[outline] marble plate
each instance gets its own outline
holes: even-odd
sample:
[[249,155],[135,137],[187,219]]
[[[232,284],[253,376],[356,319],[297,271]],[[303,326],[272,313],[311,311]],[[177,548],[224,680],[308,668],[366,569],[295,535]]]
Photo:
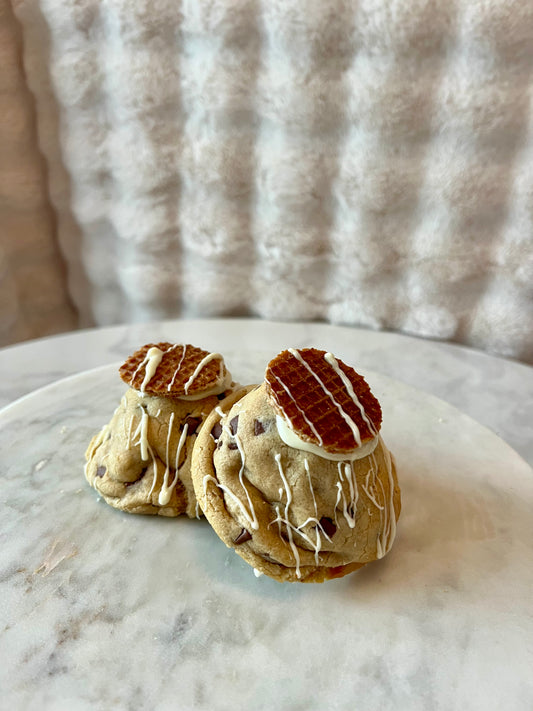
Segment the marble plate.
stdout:
[[[83,454],[90,437],[107,421],[125,388],[111,365],[55,383],[16,402],[0,413],[2,492],[0,564],[0,685],[4,708],[82,709],[353,709],[524,709],[533,707],[533,471],[497,436],[440,400],[375,373],[365,373],[384,410],[384,438],[397,457],[403,494],[403,510],[396,542],[389,556],[346,578],[321,585],[280,584],[265,577],[257,579],[249,566],[221,543],[206,522],[130,516],[108,507],[84,481]],[[260,380],[271,352],[224,353],[240,382]]]

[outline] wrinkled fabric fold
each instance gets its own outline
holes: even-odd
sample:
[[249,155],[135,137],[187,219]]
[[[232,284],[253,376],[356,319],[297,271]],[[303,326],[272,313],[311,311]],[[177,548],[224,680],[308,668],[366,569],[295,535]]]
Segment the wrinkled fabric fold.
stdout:
[[252,315],[275,319],[312,319],[386,329],[451,340],[533,362],[533,167],[533,124],[531,104],[533,57],[533,7],[528,0],[473,2],[469,0],[373,0],[320,2],[247,0],[128,2],[41,0],[14,4],[24,37],[24,62],[28,85],[35,96],[40,146],[47,160],[50,198],[57,214],[58,239],[69,270],[69,293],[84,323],[106,324],[183,316]]

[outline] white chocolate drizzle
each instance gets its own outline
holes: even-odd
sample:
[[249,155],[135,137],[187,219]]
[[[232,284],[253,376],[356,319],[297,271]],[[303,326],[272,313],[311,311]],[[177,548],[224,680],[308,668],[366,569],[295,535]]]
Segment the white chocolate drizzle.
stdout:
[[[359,495],[357,483],[352,463],[338,463],[339,480],[337,483],[338,493],[336,507],[342,498],[343,506],[343,515],[350,528],[355,528],[356,518],[356,511]],[[346,494],[344,483],[348,484],[348,497]]]
[[164,352],[157,347],[153,346],[148,350],[142,362],[138,366],[134,372],[130,381],[131,385],[135,380],[136,376],[143,366],[145,366],[145,375],[139,391],[144,394],[146,386],[153,377],[159,365],[164,354]]
[[[320,385],[323,390],[334,405],[351,430],[358,447],[361,447],[362,442],[359,429],[353,420],[344,410],[340,404],[335,399],[333,395],[318,375],[314,371],[297,350],[289,347],[289,352],[298,360],[315,379]],[[325,358],[328,363],[332,365],[326,357],[331,354],[326,354]]]
[[[384,506],[385,523],[382,529],[381,537],[378,537],[378,558],[381,558],[389,552],[395,539],[397,527],[396,516],[394,506],[394,479],[392,471],[392,466],[391,455],[384,443],[381,441],[384,457],[388,475],[389,495],[388,506],[385,502],[385,497],[383,494]],[[383,492],[383,486],[380,480],[378,480],[381,486]]]
[[363,420],[365,421],[371,433],[376,437],[378,433],[374,425],[367,416],[362,404],[355,393],[353,386],[349,379],[339,366],[338,362],[331,353],[326,353],[324,357],[326,361],[335,371],[342,381],[348,393],[353,401],[359,409]]
[[105,424],[102,428],[96,437],[92,445],[86,462],[84,466],[84,470],[85,476],[87,476],[88,468],[89,464],[98,448],[99,447],[108,440],[111,435],[110,430],[109,424]]
[[287,528],[288,541],[295,559],[296,569],[296,574],[297,578],[301,578],[300,565],[300,558],[297,547],[294,542],[293,537],[293,527],[289,521],[289,510],[292,499],[292,493],[284,473],[281,463],[281,456],[278,452],[275,456],[275,460],[277,464],[279,473],[285,489],[286,496],[285,513],[284,511],[285,517],[284,522]]
[[[158,497],[158,505],[163,506],[168,504],[179,478],[179,457],[187,436],[188,427],[187,423],[185,424],[178,443],[175,461],[175,471],[173,479],[169,483],[170,473],[170,442],[175,415],[172,411],[169,420],[167,433],[166,450],[166,465],[161,488]],[[134,433],[134,444],[139,445],[141,452],[141,460],[146,461],[151,457],[154,470],[151,488],[149,492],[150,497],[153,493],[156,486],[158,473],[157,460],[148,438],[149,415],[142,404],[140,404],[141,414],[141,419]],[[130,422],[130,431],[132,426]]]
[[304,468],[306,472],[308,480],[310,491],[313,501],[315,517],[319,516],[318,515],[317,505],[314,491],[311,479],[310,471],[308,461],[306,457],[304,460]]
[[139,444],[141,453],[141,458],[144,462],[148,460],[148,451],[150,448],[148,441],[148,430],[149,416],[143,405],[141,403],[139,407],[141,411],[141,419],[133,436],[139,438],[135,444]]
[[188,433],[188,425],[186,422],[181,433],[176,452],[175,463],[174,467],[175,471],[173,479],[169,484],[170,467],[169,460],[170,459],[169,446],[174,417],[174,412],[172,412],[170,417],[167,435],[166,452],[166,460],[167,462],[162,484],[158,499],[159,505],[167,505],[176,486],[179,476],[179,458]]
[[244,504],[233,492],[230,488],[220,482],[212,475],[204,475],[203,482],[204,492],[206,494],[207,484],[210,480],[221,490],[239,507],[247,521],[254,530],[258,530],[258,523],[255,517],[255,512],[249,513]]
[[[295,560],[296,575],[299,579],[301,575],[300,565],[301,561],[299,551],[294,539],[294,535],[300,536],[308,545],[314,549],[315,564],[319,565],[319,554],[322,549],[322,539],[321,535],[331,543],[332,541],[330,537],[325,531],[322,524],[317,517],[318,514],[305,520],[300,526],[296,526],[289,521],[289,508],[292,501],[292,494],[281,464],[281,456],[278,452],[275,456],[283,486],[280,490],[280,499],[285,489],[286,501],[284,515],[282,515],[279,504],[275,507],[276,517],[268,526],[278,523],[278,529],[281,537],[283,523],[287,531],[288,542]],[[304,529],[310,524],[312,524],[316,533],[316,538],[314,542]],[[310,482],[311,490],[312,486]]]
[[209,353],[199,362],[196,368],[190,377],[184,385],[184,389],[185,395],[188,395],[188,391],[190,387],[199,374],[205,366],[210,362],[215,359],[220,359],[220,368],[219,372],[218,381],[223,381],[224,377],[224,363],[221,354],[217,353]]
[[[318,519],[314,517],[310,517],[302,524],[298,527],[291,523],[286,516],[284,518],[281,514],[279,505],[275,505],[276,518],[269,523],[268,528],[274,524],[278,523],[278,532],[281,538],[282,530],[282,524],[284,524],[288,532],[290,531],[293,534],[297,534],[314,549],[315,563],[319,565],[319,553],[322,549],[320,531],[323,535],[331,544],[331,539],[326,533],[322,525]],[[304,532],[303,528],[312,523],[316,532],[316,540],[312,541],[310,537]],[[299,555],[296,547],[296,552],[295,559],[299,560]],[[294,547],[296,545],[293,538]]]
[[[219,353],[208,353],[198,364],[184,386],[184,394],[178,398],[187,401],[195,401],[213,395],[219,394],[230,387],[232,379],[228,370],[224,376],[224,359]],[[164,355],[182,345],[180,344],[174,344],[164,351],[155,346],[150,348],[142,361],[137,367],[129,381],[132,387],[138,372],[145,366],[145,375],[139,391],[142,395],[146,392],[146,387],[154,376]],[[205,366],[212,360],[220,359],[219,373],[215,385],[201,392],[190,395],[187,393],[194,381]],[[183,350],[178,364],[167,387],[167,391],[170,392],[181,369],[187,352],[187,345],[183,345]]]
[[256,530],[260,527],[259,526],[254,507],[248,490],[244,482],[245,456],[241,441],[239,437],[235,434],[233,436],[236,444],[241,457],[241,466],[239,472],[239,481],[246,495],[252,518],[251,523],[253,529]]
[[[187,348],[187,345],[183,345],[183,351],[180,360],[171,380],[167,387],[167,391],[171,392],[170,391],[180,370],[184,360]],[[176,348],[178,344],[175,344],[170,350]]]
[[[124,422],[123,430],[126,437],[126,443],[127,449],[132,445],[139,446],[142,461],[148,461],[151,457],[154,469],[152,484],[149,494],[151,496],[157,484],[158,469],[156,456],[149,442],[148,432],[150,416],[141,400],[138,406],[141,412],[141,418],[134,432],[133,428],[137,416],[135,412],[131,415],[127,429]],[[170,445],[175,417],[175,413],[171,412],[168,424],[166,444],[166,465],[161,488],[158,497],[158,504],[164,506],[168,504],[179,479],[179,459],[188,434],[188,423],[185,423],[179,439],[175,456],[174,468],[175,472],[172,481],[169,481],[171,468],[170,461]],[[84,467],[87,474],[87,467],[97,448],[111,436],[110,425],[108,422],[98,434],[88,454],[88,460]],[[126,399],[124,396],[121,401],[121,406],[126,407]],[[160,408],[155,416],[156,418],[162,413]],[[197,504],[197,516],[199,519],[199,509]],[[118,412],[118,407],[114,414]]]
[[310,452],[329,460],[336,461],[354,460],[366,457],[376,448],[378,441],[377,435],[378,431],[367,416],[361,403],[357,396],[349,379],[339,366],[338,362],[331,353],[326,353],[324,358],[341,380],[348,394],[359,410],[363,419],[374,436],[370,441],[362,442],[360,430],[355,422],[335,399],[332,393],[303,357],[297,349],[289,348],[289,353],[301,363],[305,368],[317,381],[326,395],[331,401],[352,432],[356,446],[351,452],[339,453],[329,453],[323,447],[323,441],[315,426],[299,406],[289,389],[277,375],[273,375],[293,402],[315,436],[319,444],[308,442],[300,438],[293,429],[292,424],[287,417],[276,416],[276,424],[280,437],[288,446]]
[[254,507],[248,490],[244,482],[245,456],[241,441],[237,434],[233,434],[230,429],[225,423],[225,414],[218,405],[215,410],[221,419],[221,424],[223,429],[236,443],[241,459],[241,464],[239,472],[239,481],[245,493],[249,508],[249,512],[242,500],[228,487],[220,482],[213,475],[206,475],[203,479],[204,495],[206,492],[207,482],[212,481],[220,489],[239,507],[247,521],[253,530],[258,530],[259,525]]
[[230,388],[232,381],[232,377],[230,372],[226,370],[226,376],[223,376],[222,380],[219,379],[216,384],[212,387],[194,394],[186,395],[181,395],[177,398],[184,401],[197,401],[213,395],[219,395]]
[[[371,466],[365,478],[365,482],[362,486],[363,490],[367,496],[377,509],[381,511],[384,509],[384,505],[378,503],[376,496],[376,491],[375,487],[376,479],[376,471],[374,468],[375,460],[374,456],[371,460]],[[370,478],[372,475],[372,482],[370,482]]]
[[274,376],[278,382],[283,388],[298,410],[308,425],[315,436],[318,440],[320,445],[322,445],[323,441],[320,435],[316,429],[314,425],[309,419],[306,414],[298,405],[295,399],[292,395],[289,389],[277,375]]
[[139,403],[139,407],[141,410],[141,419],[133,436],[139,438],[133,443],[140,446],[141,458],[144,461],[148,461],[149,455],[151,456],[154,470],[152,484],[149,494],[150,498],[156,485],[158,471],[156,458],[148,440],[148,432],[149,416],[143,405]]

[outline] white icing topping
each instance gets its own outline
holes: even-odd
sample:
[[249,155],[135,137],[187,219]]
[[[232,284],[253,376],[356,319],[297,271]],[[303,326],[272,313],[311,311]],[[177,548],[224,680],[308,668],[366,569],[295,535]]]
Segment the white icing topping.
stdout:
[[318,445],[304,441],[289,427],[284,419],[276,414],[276,424],[279,435],[284,443],[293,448],[309,452],[328,460],[335,461],[351,461],[366,457],[374,451],[378,443],[378,438],[377,436],[348,453],[336,454],[330,453]]
[[262,572],[255,568],[254,567],[253,571],[256,578],[258,578],[262,576],[263,574]]

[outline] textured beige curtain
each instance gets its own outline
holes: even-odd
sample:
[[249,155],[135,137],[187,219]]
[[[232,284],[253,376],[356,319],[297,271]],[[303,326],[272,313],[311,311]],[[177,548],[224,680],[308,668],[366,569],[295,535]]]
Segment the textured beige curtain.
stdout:
[[[12,168],[19,170],[25,149],[40,190],[31,194],[36,218],[56,299],[47,305],[50,310],[66,308],[65,284],[81,325],[188,316],[254,315],[277,319],[309,319],[393,330],[455,341],[533,363],[533,2],[527,0],[181,0],[14,0],[14,11],[22,29],[25,77],[35,104],[38,145],[46,161],[46,174],[35,150],[35,135],[29,124]],[[4,268],[3,293],[15,295],[22,323],[33,317],[28,298],[44,307],[39,295],[6,288],[16,271]],[[55,235],[67,268],[63,278]],[[47,193],[55,212],[55,225],[46,207]],[[2,23],[13,32],[11,17]]]
[[27,87],[22,65],[22,36],[8,0],[0,0],[0,345],[71,329],[77,325],[77,317],[66,288],[65,269],[56,240],[55,219],[48,197],[46,166],[38,148],[37,129],[33,99]]

